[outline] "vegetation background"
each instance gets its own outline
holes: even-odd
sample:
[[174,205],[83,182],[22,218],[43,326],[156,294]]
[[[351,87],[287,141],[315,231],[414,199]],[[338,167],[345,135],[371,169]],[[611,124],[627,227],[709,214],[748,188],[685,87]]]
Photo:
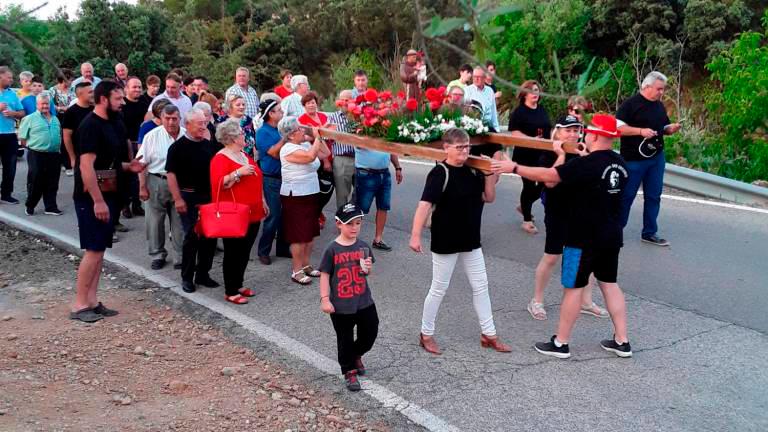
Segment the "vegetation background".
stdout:
[[[140,0],[137,5],[101,0],[84,0],[75,17],[62,12],[47,21],[29,17],[18,7],[0,7],[0,24],[32,42],[58,65],[76,70],[82,61],[92,62],[99,77],[113,76],[113,64],[124,61],[134,75],[163,74],[176,67],[209,77],[212,88],[222,90],[231,85],[234,69],[241,64],[250,68],[256,89],[262,91],[277,85],[279,69],[286,68],[307,74],[314,89],[329,99],[337,90],[351,87],[353,71],[360,68],[368,70],[374,88],[399,88],[398,65],[407,48],[427,49],[431,62],[430,84],[441,84],[439,77],[454,80],[458,66],[469,61],[440,40],[485,60],[496,61],[498,76],[514,83],[536,78],[548,93],[560,96],[582,93],[592,101],[596,110],[613,112],[624,99],[636,92],[644,74],[657,69],[671,77],[664,101],[673,119],[684,121],[683,132],[668,139],[667,156],[669,161],[747,182],[768,180],[768,13],[766,0],[519,0],[513,1],[419,0],[423,22],[417,26],[415,0],[341,0]],[[51,85],[56,71],[20,42],[0,32],[0,62],[16,71],[27,70],[42,74]],[[552,118],[564,112],[564,97],[548,97],[543,100]],[[514,106],[515,90],[503,87],[502,111]],[[422,38],[419,28],[426,28],[427,39]]]

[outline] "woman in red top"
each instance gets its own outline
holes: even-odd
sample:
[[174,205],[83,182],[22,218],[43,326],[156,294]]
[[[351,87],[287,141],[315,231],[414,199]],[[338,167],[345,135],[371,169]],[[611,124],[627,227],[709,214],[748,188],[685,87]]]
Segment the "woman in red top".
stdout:
[[[322,160],[322,165],[318,172],[318,177],[320,185],[320,191],[319,206],[321,212],[319,218],[320,229],[324,227],[326,219],[322,211],[325,206],[330,200],[334,190],[332,160],[332,141],[324,140],[329,150],[330,155],[326,158]],[[302,97],[301,102],[306,112],[298,118],[299,124],[313,128],[324,128],[335,129],[336,125],[328,123],[328,119],[327,115],[319,111],[319,102],[317,93],[311,91]]]
[[261,221],[268,215],[269,210],[262,192],[262,174],[254,160],[243,152],[245,145],[244,136],[238,120],[230,118],[217,126],[216,138],[224,147],[211,159],[210,170],[212,201],[233,201],[233,196],[237,203],[250,205],[250,225],[245,238],[227,238],[223,239],[224,247],[223,272],[225,284],[225,299],[236,304],[244,304],[249,301],[244,297],[253,297],[256,293],[249,288],[243,288],[244,273],[249,260],[250,252],[255,241]]
[[274,88],[274,92],[283,99],[291,95],[293,92],[291,85],[292,71],[285,69],[280,72],[280,77],[282,81],[281,85]]

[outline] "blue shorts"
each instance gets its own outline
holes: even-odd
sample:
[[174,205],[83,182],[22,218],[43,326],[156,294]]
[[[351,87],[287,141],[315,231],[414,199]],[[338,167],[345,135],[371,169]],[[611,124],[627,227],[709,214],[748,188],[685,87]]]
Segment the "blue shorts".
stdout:
[[96,218],[93,208],[94,204],[89,195],[86,197],[74,199],[75,209],[77,218],[81,249],[91,251],[102,252],[112,247],[112,239],[114,231],[114,222],[119,210],[116,197],[104,197],[106,203],[110,212],[110,219],[108,223],[102,222]]
[[562,269],[561,282],[564,288],[582,288],[588,286],[590,274],[594,274],[595,278],[600,282],[615,283],[617,279],[619,248],[597,249],[588,248],[584,249],[567,246],[563,249],[562,262]]
[[373,170],[356,168],[355,175],[355,191],[356,203],[367,215],[375,198],[377,210],[390,211],[391,193],[391,176],[389,169],[379,170]]

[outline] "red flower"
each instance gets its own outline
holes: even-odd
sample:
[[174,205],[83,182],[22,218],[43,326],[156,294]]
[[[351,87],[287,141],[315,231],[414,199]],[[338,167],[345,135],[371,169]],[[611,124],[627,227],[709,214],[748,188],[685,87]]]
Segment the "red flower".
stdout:
[[351,102],[347,104],[347,110],[351,112],[354,111],[358,104],[352,103]]
[[376,90],[374,89],[368,89],[364,94],[364,96],[365,100],[371,103],[377,102],[378,98],[378,94]]
[[389,128],[388,127],[392,124],[390,120],[386,119],[382,121],[382,126]]
[[387,90],[388,91],[384,91],[379,94],[379,97],[384,101],[390,100],[392,98],[392,94],[391,91]]
[[412,98],[410,99],[408,99],[405,106],[410,111],[415,111],[418,107],[418,103],[416,99]]
[[403,100],[407,97],[403,91],[399,91],[397,94],[398,99]]
[[435,111],[440,108],[442,104],[440,104],[442,103],[438,100],[434,101],[431,101],[430,104],[430,109],[433,111]]
[[355,106],[352,111],[355,116],[360,116],[362,113],[362,108],[359,106]]
[[341,108],[347,105],[345,100],[338,100],[335,102],[335,106],[338,108]]
[[425,97],[430,101],[434,101],[438,96],[437,91],[437,89],[433,88],[428,88],[425,93]]
[[385,117],[389,114],[389,110],[387,108],[383,108],[379,110],[378,109],[377,114],[381,117]]
[[366,106],[362,111],[363,115],[367,118],[373,117],[375,114],[375,110],[374,108],[370,106]]
[[364,102],[365,100],[363,95],[358,95],[355,101],[356,104],[360,104]]
[[395,111],[399,110],[400,106],[400,104],[396,102],[392,102],[391,107],[392,110]]
[[438,90],[441,95],[446,94],[447,90],[448,89],[444,86],[442,86],[438,88]]

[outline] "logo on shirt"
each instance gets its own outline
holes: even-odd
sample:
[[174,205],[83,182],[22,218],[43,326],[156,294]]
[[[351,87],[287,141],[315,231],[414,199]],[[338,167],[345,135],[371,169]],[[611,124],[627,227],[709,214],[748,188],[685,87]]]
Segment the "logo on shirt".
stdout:
[[610,194],[615,194],[621,192],[621,179],[622,175],[626,180],[628,178],[628,174],[626,170],[623,166],[614,163],[605,168],[601,176],[602,180],[606,181],[607,185],[606,191]]

